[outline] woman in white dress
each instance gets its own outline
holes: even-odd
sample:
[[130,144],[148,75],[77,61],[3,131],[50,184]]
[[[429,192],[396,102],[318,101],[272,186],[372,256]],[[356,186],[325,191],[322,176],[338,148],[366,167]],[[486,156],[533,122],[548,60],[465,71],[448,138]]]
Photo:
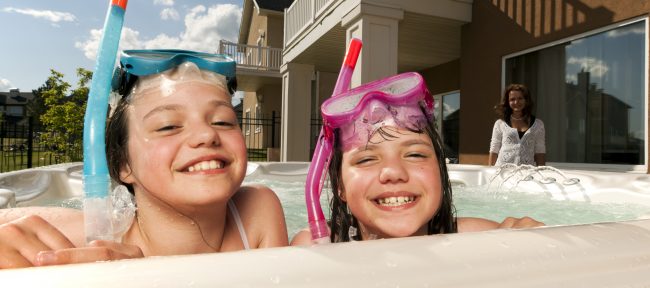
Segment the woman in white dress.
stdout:
[[493,129],[490,146],[489,161],[489,165],[495,165],[499,166],[506,163],[510,163],[519,165],[523,164],[541,166],[546,165],[545,154],[545,132],[544,123],[539,119],[532,115],[533,104],[528,88],[522,84],[511,84],[506,89],[500,103],[495,108],[500,117],[495,123]]

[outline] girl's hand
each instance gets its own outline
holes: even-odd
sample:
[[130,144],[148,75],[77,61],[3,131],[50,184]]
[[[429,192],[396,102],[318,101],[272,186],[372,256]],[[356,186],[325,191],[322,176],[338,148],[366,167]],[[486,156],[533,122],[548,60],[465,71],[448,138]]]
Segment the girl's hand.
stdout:
[[93,241],[86,247],[75,248],[74,244],[60,231],[45,220],[39,216],[31,215],[0,225],[0,269],[64,264],[81,263],[143,257],[141,249],[137,246],[107,241]]
[[143,252],[138,246],[109,241],[100,240],[96,240],[89,243],[87,247],[61,249],[49,251],[42,251],[37,254],[34,263],[35,266],[42,266],[68,264],[79,263],[84,263],[135,258],[144,258]]
[[544,226],[545,224],[534,219],[526,216],[527,217],[518,218],[512,217],[508,217],[503,220],[503,222],[499,223],[498,229],[509,228],[519,229],[522,228],[530,228],[535,227]]
[[71,241],[56,228],[39,216],[31,215],[14,220],[0,225],[0,268],[15,268],[30,267],[35,265],[36,256],[40,251],[73,248],[74,246]]

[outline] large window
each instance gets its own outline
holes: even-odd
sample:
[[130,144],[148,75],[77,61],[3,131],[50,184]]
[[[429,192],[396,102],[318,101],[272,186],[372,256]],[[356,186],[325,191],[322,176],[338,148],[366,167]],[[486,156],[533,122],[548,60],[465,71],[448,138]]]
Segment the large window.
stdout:
[[505,85],[512,83],[523,83],[529,87],[536,107],[534,111],[537,117],[544,121],[546,129],[547,162],[645,165],[646,130],[645,126],[646,96],[646,19],[541,49],[505,59]]
[[445,94],[436,95],[434,101],[435,105],[434,117],[435,115],[437,129],[440,133],[443,141],[445,156],[452,163],[458,163],[459,139],[459,127],[460,105],[460,92],[453,92]]

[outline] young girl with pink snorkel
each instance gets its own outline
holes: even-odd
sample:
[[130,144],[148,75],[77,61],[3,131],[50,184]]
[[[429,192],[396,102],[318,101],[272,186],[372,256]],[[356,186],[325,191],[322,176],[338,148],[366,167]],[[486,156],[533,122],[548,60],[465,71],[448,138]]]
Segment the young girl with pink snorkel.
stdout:
[[[317,149],[313,159],[321,163],[322,169],[310,169],[311,183],[318,183],[327,170],[333,196],[331,204],[331,217],[328,227],[332,234],[326,240],[318,226],[319,219],[310,222],[310,231],[301,231],[294,237],[291,244],[296,245],[327,242],[340,242],[474,231],[502,228],[520,228],[544,225],[530,218],[507,218],[501,223],[479,218],[456,217],[452,200],[452,192],[439,135],[434,128],[433,109],[433,99],[420,75],[416,73],[405,73],[366,84],[328,99],[321,107],[323,118],[323,146],[332,149]],[[321,192],[315,194],[308,185],[308,200]],[[320,208],[308,204],[308,210],[316,211]],[[312,167],[318,165],[312,159]]]

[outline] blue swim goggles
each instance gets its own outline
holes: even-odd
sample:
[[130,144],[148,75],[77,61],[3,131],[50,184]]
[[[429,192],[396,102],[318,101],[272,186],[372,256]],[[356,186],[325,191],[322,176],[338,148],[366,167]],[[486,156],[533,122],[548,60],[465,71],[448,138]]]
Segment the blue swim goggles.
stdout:
[[175,67],[185,62],[191,62],[197,65],[201,70],[205,70],[217,73],[225,76],[228,83],[228,88],[231,94],[236,90],[236,63],[231,57],[221,54],[214,54],[184,50],[170,49],[153,49],[149,50],[125,50],[120,53],[120,67],[116,68],[112,81],[112,89],[123,95],[127,95],[130,91],[139,76],[145,76],[160,73]]

